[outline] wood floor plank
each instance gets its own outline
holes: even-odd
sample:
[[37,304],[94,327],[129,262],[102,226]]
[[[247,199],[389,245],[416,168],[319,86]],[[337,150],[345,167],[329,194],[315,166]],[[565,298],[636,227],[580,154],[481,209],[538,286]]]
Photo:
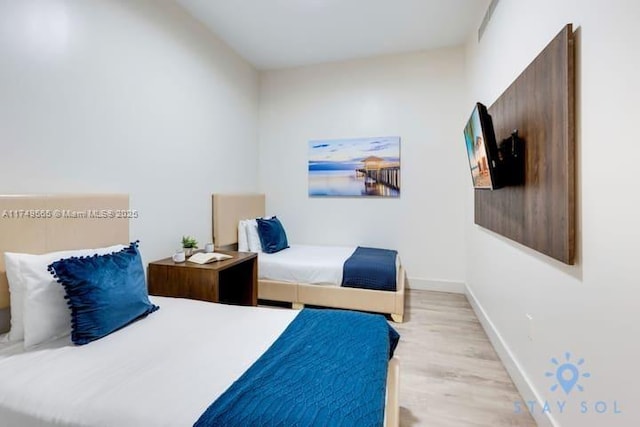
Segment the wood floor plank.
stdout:
[[401,364],[400,387],[400,425],[404,427],[420,426],[445,427],[517,426],[521,427],[536,426],[535,422],[529,414],[514,414],[514,401],[522,400],[486,335],[465,296],[460,294],[414,290],[409,290],[407,297],[404,324],[391,323],[402,336],[396,352]]

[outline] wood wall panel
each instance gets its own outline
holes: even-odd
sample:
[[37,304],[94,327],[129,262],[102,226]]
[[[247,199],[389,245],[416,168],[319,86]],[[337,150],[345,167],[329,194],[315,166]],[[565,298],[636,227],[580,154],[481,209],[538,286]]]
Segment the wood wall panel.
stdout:
[[493,121],[497,142],[506,139],[515,128],[524,140],[525,154],[524,184],[495,190],[475,190],[475,223],[567,264],[574,264],[575,240],[575,161],[574,118],[574,49],[572,25],[570,23],[560,32],[489,109]]

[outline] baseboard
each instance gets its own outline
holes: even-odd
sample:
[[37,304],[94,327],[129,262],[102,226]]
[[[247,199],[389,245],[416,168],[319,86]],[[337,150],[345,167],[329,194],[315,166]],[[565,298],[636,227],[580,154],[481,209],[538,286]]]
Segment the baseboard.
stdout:
[[[489,339],[524,401],[537,401],[539,408],[544,400],[536,391],[531,382],[513,355],[509,347],[502,337],[481,305],[469,287],[465,285],[465,291],[467,298]],[[543,413],[537,411],[532,415],[538,426],[545,427],[560,427],[550,412]]]
[[461,282],[438,280],[433,280],[413,278],[409,278],[408,283],[408,288],[416,290],[424,290],[444,292],[464,294],[465,292],[465,284]]

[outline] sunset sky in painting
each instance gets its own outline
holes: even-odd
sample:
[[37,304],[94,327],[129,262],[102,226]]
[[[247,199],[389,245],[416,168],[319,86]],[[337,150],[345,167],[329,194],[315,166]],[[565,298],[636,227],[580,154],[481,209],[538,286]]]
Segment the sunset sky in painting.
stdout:
[[358,162],[369,156],[375,156],[390,160],[399,161],[400,147],[400,137],[373,137],[371,138],[365,138],[334,140],[315,140],[309,141],[309,163],[339,162],[345,162],[349,163]]

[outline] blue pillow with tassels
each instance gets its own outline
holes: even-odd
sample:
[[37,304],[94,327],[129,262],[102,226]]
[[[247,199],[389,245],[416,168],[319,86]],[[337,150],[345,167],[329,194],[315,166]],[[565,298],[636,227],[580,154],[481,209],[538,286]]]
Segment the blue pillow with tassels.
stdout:
[[74,257],[57,261],[49,265],[49,270],[57,280],[64,287],[71,312],[72,340],[76,345],[82,345],[103,337],[160,308],[149,301],[144,271],[138,247],[138,242],[134,242],[120,252],[104,255],[96,255],[84,257]]

